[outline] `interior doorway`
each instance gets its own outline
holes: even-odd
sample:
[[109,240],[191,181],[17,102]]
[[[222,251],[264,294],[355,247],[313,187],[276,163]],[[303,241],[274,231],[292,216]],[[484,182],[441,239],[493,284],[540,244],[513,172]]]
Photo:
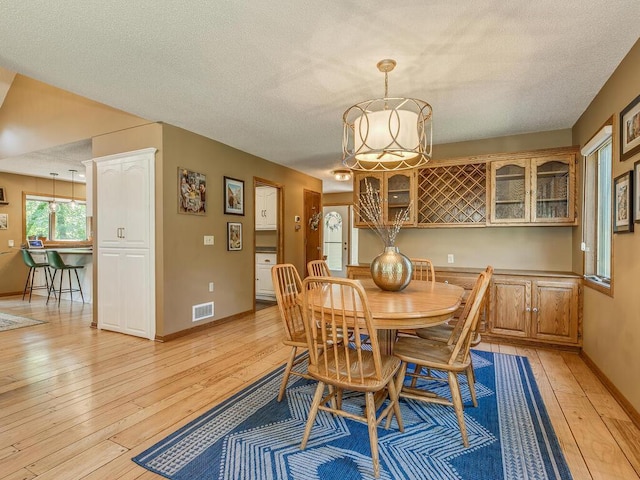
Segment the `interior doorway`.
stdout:
[[283,186],[270,180],[254,177],[254,276],[255,280],[254,291],[254,309],[258,309],[275,304],[275,294],[271,278],[271,266],[283,262]]

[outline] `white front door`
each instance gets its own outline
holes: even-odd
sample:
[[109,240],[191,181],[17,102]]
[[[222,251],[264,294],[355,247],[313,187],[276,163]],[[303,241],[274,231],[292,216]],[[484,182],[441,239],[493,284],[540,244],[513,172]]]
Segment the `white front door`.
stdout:
[[339,206],[329,206],[323,207],[324,220],[323,231],[323,252],[332,275],[339,277],[346,277],[346,267],[349,262],[349,235],[350,227],[349,206],[345,205]]

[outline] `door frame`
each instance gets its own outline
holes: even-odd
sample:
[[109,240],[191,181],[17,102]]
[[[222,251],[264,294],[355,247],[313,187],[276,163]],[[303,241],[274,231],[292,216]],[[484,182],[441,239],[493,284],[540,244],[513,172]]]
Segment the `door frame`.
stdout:
[[[324,216],[324,209],[334,207],[347,207],[348,216],[346,220],[346,227],[342,227],[347,229],[347,249],[346,256],[347,260],[346,264],[348,265],[352,263],[352,242],[353,218],[354,213],[353,210],[353,203],[335,202],[329,202],[322,205]],[[324,231],[322,241],[324,246]]]
[[256,289],[255,285],[256,271],[256,264],[255,260],[256,248],[256,231],[255,227],[256,213],[255,205],[256,199],[255,191],[257,186],[269,186],[277,189],[277,219],[276,223],[277,227],[277,263],[283,263],[284,255],[284,239],[283,228],[284,206],[284,185],[264,178],[253,176],[253,214],[252,219],[253,241],[253,259],[252,263],[253,267],[253,306],[254,312],[256,305]]
[[[302,278],[306,277],[307,264],[311,259],[307,257],[307,248],[309,224],[309,218],[307,218],[308,205],[307,204],[307,198],[310,194],[317,195],[319,199],[318,209],[322,219],[324,221],[323,206],[323,196],[322,192],[304,188],[303,193],[304,231],[303,243],[304,247],[304,264],[303,266],[305,274]],[[323,258],[323,221],[321,221],[318,226],[318,246],[320,253],[314,260]]]

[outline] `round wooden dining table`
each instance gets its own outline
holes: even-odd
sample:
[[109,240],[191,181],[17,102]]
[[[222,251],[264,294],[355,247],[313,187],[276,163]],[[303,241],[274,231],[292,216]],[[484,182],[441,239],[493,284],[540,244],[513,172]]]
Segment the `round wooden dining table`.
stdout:
[[461,304],[464,292],[463,287],[438,282],[413,280],[402,291],[389,291],[381,290],[372,280],[366,279],[356,280],[361,283],[366,293],[369,306],[380,344],[381,353],[392,354],[397,330],[422,328],[444,323],[451,318]]

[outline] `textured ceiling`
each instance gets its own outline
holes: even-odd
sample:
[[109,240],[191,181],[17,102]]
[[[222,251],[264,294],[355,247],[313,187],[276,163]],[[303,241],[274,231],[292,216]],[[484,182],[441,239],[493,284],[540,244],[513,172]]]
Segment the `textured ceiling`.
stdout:
[[390,96],[408,96],[425,100],[433,106],[434,153],[437,158],[437,144],[572,127],[640,34],[640,0],[503,0],[309,1],[257,0],[253,2],[196,0],[114,0],[0,1],[0,66],[153,121],[163,121],[323,179],[325,192],[351,188],[331,181],[329,171],[340,166],[343,110],[356,102],[382,96],[384,89],[383,77],[374,66],[382,58],[395,58],[399,64],[390,75]]

